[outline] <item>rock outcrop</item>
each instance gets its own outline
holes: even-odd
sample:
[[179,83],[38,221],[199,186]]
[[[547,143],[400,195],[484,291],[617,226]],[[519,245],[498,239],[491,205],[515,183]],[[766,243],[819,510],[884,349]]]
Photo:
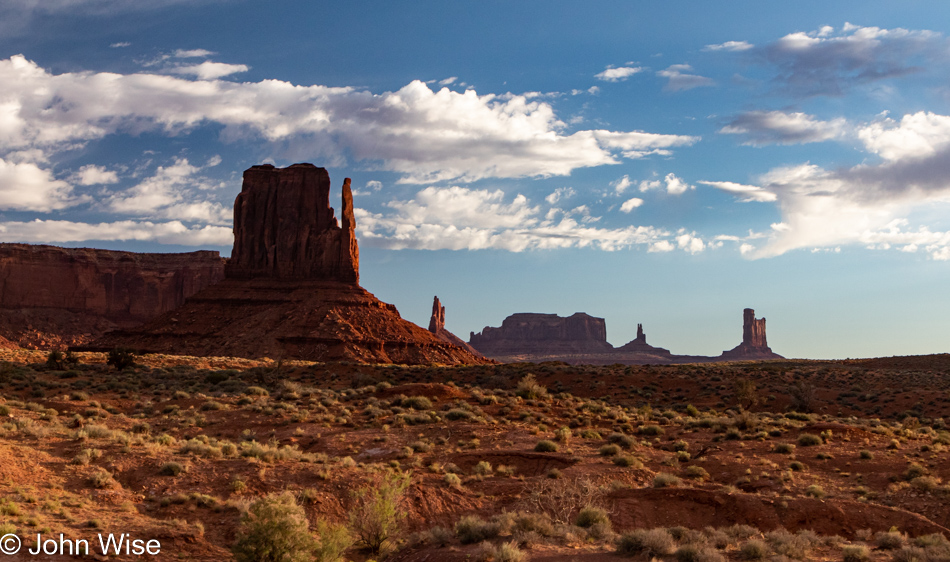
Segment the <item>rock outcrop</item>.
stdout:
[[508,360],[516,359],[521,356],[556,354],[563,355],[610,352],[614,349],[606,340],[606,326],[604,318],[597,318],[580,312],[568,317],[561,317],[554,314],[522,313],[513,314],[505,319],[500,327],[486,327],[479,333],[471,332],[469,344],[487,357]]
[[669,350],[652,346],[647,344],[645,334],[643,330],[642,324],[638,324],[637,329],[637,335],[635,339],[620,347],[616,348],[616,352],[627,354],[642,354],[646,356],[655,356],[665,358],[670,358],[671,354]]
[[149,352],[210,356],[265,357],[322,361],[341,360],[381,363],[440,364],[482,363],[488,360],[401,318],[393,305],[383,303],[359,285],[359,263],[350,179],[343,183],[342,225],[338,224],[329,202],[330,181],[326,170],[308,164],[296,164],[285,169],[256,165],[245,172],[243,188],[235,203],[235,246],[225,280],[190,297],[181,308],[158,317],[139,328],[110,333],[93,343],[88,349],[109,349],[119,346]]
[[224,278],[224,261],[215,250],[173,254],[143,253],[21,244],[0,244],[0,335],[24,347],[43,348],[82,344],[116,328],[135,326],[183,304],[187,297]]
[[329,204],[330,180],[326,170],[310,164],[296,164],[280,170],[271,165],[254,166],[245,171],[242,190],[234,202],[234,247],[227,265],[227,277],[232,278],[321,279],[359,284],[359,261],[352,196],[349,177],[344,181],[342,197],[342,228]]
[[482,355],[479,352],[463,340],[452,333],[445,328],[445,308],[436,295],[433,301],[432,313],[430,319],[428,330],[440,339],[445,342],[465,349],[475,355]]
[[726,360],[750,360],[773,359],[782,359],[783,357],[772,352],[767,343],[766,336],[766,318],[756,319],[754,309],[746,308],[743,312],[743,339],[741,344],[734,349],[722,352],[721,359]]

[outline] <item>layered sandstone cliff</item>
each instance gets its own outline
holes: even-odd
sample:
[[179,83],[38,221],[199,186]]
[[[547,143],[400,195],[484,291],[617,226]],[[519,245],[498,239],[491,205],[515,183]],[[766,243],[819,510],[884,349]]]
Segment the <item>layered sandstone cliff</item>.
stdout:
[[606,325],[604,319],[593,317],[584,313],[576,313],[568,317],[561,317],[555,314],[517,313],[506,318],[500,327],[486,327],[479,333],[471,333],[469,342],[471,346],[488,357],[508,359],[523,356],[543,356],[549,354],[573,354],[612,352],[613,348],[606,340]]
[[134,326],[183,304],[186,298],[224,278],[224,261],[215,250],[175,254],[142,253],[22,244],[0,244],[0,335],[25,347],[54,347],[84,343],[112,329]]
[[359,263],[350,179],[344,181],[342,192],[342,225],[338,223],[329,204],[330,181],[326,170],[309,164],[296,164],[290,167],[254,166],[245,172],[242,190],[236,199],[234,224],[235,244],[225,280],[190,297],[182,307],[159,317],[139,328],[114,332],[93,343],[92,348],[129,347],[140,351],[208,356],[269,357],[320,361],[337,360],[391,363],[482,363],[487,359],[401,318],[395,306],[381,302],[359,285]]

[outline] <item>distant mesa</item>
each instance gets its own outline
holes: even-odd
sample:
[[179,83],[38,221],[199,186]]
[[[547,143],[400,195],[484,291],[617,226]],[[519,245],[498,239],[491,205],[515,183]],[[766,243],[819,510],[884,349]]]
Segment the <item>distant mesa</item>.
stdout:
[[500,327],[486,327],[479,333],[471,332],[469,344],[487,357],[505,362],[532,361],[561,361],[574,364],[659,364],[705,362],[738,360],[782,359],[779,355],[772,353],[765,343],[765,320],[755,320],[752,310],[746,308],[743,344],[717,357],[684,355],[674,355],[668,350],[647,344],[642,324],[638,324],[636,339],[616,348],[606,341],[606,321],[580,312],[566,318],[553,314],[519,313],[507,317]]
[[126,347],[148,352],[205,356],[267,357],[321,361],[344,360],[375,363],[438,364],[484,363],[486,358],[401,318],[395,306],[381,302],[359,285],[359,260],[350,179],[344,181],[342,191],[342,224],[338,223],[329,204],[330,181],[326,170],[309,164],[297,164],[281,169],[269,165],[255,166],[245,172],[242,190],[235,200],[234,221],[235,246],[225,269],[225,279],[189,297],[181,307],[157,317],[140,327],[112,332],[92,343],[91,348],[106,349]]
[[756,319],[754,309],[746,308],[743,312],[743,339],[741,344],[731,350],[724,351],[720,357],[724,360],[750,360],[773,359],[782,359],[783,357],[772,352],[767,343],[766,336],[766,318]]
[[225,262],[216,250],[171,254],[130,252],[83,248],[64,248],[55,246],[3,243],[0,247],[0,336],[22,347],[44,349],[86,344],[111,330],[133,327],[183,304],[187,298],[208,286],[224,279]]
[[441,303],[437,295],[433,301],[432,312],[428,328],[429,332],[435,335],[444,342],[463,348],[475,355],[482,356],[480,353],[463,340],[452,333],[445,328],[445,308]]

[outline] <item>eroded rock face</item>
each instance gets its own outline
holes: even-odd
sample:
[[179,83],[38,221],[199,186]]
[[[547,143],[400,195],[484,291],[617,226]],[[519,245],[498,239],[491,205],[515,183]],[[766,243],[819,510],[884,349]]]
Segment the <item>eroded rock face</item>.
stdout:
[[350,179],[344,181],[342,200],[342,227],[337,221],[329,204],[331,186],[327,170],[310,164],[296,164],[279,170],[271,165],[254,166],[245,171],[242,190],[234,202],[234,225],[235,243],[227,268],[227,277],[234,278],[318,279],[359,284],[359,260]]
[[756,319],[754,309],[746,308],[743,312],[743,340],[741,344],[732,350],[724,351],[720,358],[727,360],[740,360],[779,359],[784,358],[774,353],[767,345],[766,332],[766,318]]
[[486,363],[487,359],[450,339],[444,328],[444,310],[439,303],[438,335],[401,318],[394,306],[382,302],[358,285],[358,256],[352,195],[348,178],[343,185],[342,225],[338,225],[329,204],[330,180],[326,170],[309,164],[297,164],[283,169],[256,165],[245,172],[243,189],[235,201],[235,244],[224,281],[194,295],[180,308],[163,315],[138,328],[113,332],[94,342],[87,349],[105,350],[121,346],[149,352],[210,356],[263,357],[325,361],[341,360],[367,362],[422,364]]
[[480,357],[482,355],[478,351],[463,340],[445,328],[445,308],[436,295],[433,301],[432,313],[430,319],[428,330],[442,341],[462,348],[475,355]]
[[0,244],[0,335],[27,347],[55,347],[85,342],[111,329],[133,326],[180,306],[187,297],[224,278],[224,261],[215,250],[173,254],[141,253],[22,244]]
[[619,353],[626,353],[643,354],[645,359],[649,356],[654,356],[662,358],[673,358],[669,350],[652,346],[647,343],[645,333],[641,324],[637,324],[637,335],[635,339],[620,347],[615,350]]
[[560,317],[554,314],[519,313],[507,317],[499,328],[486,327],[479,333],[471,333],[469,345],[489,357],[517,354],[579,353],[596,353],[614,350],[606,340],[606,325],[604,319],[590,316],[585,313],[576,313],[569,317]]

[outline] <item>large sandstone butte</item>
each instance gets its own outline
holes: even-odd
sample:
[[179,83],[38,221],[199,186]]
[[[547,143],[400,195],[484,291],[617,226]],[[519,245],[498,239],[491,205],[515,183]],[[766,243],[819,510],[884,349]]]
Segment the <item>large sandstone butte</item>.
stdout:
[[555,314],[523,313],[512,314],[503,321],[500,327],[486,327],[479,333],[471,333],[469,342],[471,346],[488,357],[506,360],[526,360],[522,357],[543,356],[552,354],[567,355],[611,352],[613,348],[606,340],[606,320],[578,312],[568,317],[561,317]]
[[441,339],[437,335],[401,318],[395,306],[381,302],[358,284],[358,253],[349,178],[343,184],[342,225],[338,224],[329,202],[330,181],[326,170],[307,164],[297,164],[280,170],[271,166],[254,166],[245,172],[242,190],[235,201],[235,246],[224,280],[190,297],[181,308],[162,315],[138,328],[110,333],[93,343],[92,348],[128,347],[143,352],[207,356],[264,357],[320,361],[345,360],[374,363],[439,364],[483,363],[487,359]]
[[139,253],[83,248],[63,248],[54,246],[0,243],[0,336],[26,347],[56,347],[86,343],[110,330],[137,325],[183,304],[186,298],[224,278],[224,261],[215,250],[175,254]]
[[724,351],[720,358],[724,360],[749,360],[772,359],[782,359],[783,357],[772,352],[767,343],[766,336],[766,318],[756,319],[754,309],[746,308],[743,312],[743,339],[741,344],[731,350]]

